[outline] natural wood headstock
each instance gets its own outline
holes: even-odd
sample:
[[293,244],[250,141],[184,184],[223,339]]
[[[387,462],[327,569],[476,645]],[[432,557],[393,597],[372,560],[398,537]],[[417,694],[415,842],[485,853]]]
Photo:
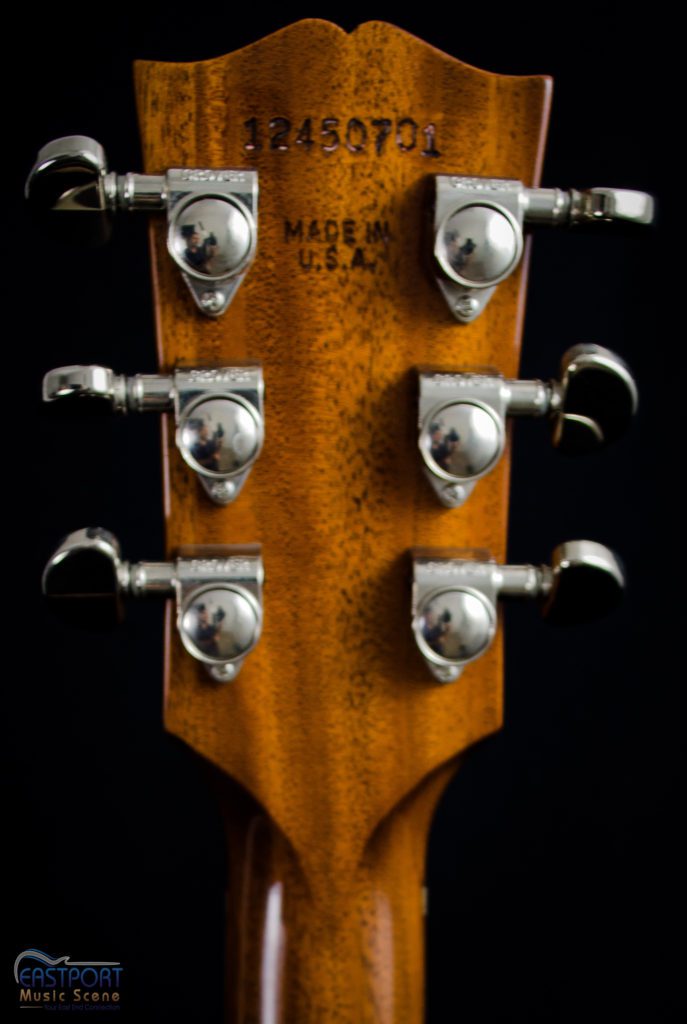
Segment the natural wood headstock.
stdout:
[[[237,503],[221,509],[210,504],[173,448],[167,465],[165,502],[169,553],[187,544],[262,543],[266,574],[264,635],[233,684],[214,685],[169,630],[165,726],[245,790],[270,821],[272,867],[259,870],[285,884],[303,944],[288,951],[300,980],[280,995],[287,1020],[325,1020],[348,1019],[383,1019],[414,1020],[421,1004],[420,968],[402,969],[420,949],[419,892],[426,825],[434,802],[461,752],[502,724],[502,652],[500,639],[451,686],[433,684],[417,654],[411,632],[408,550],[415,545],[488,548],[497,559],[505,558],[509,464],[505,458],[460,511],[442,509],[424,479],[417,453],[413,368],[493,365],[510,377],[517,373],[527,262],[503,284],[476,323],[462,327],[451,317],[427,268],[428,177],[437,173],[463,173],[538,182],[550,92],[548,78],[499,76],[469,67],[387,24],[367,23],[349,35],[327,21],[302,21],[234,54],[195,64],[137,63],[136,80],[146,173],[161,174],[169,167],[255,167],[260,181],[258,257],[227,313],[217,321],[200,317],[166,252],[165,226],[151,225],[161,369],[261,361],[266,383],[265,447]],[[381,949],[394,939],[396,962],[383,967]],[[380,964],[362,981],[351,964]],[[404,871],[415,879],[406,897]]]

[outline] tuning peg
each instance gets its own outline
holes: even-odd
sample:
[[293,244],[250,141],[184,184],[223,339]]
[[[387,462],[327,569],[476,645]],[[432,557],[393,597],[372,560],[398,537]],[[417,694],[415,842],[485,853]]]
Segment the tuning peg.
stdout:
[[618,355],[598,345],[582,344],[569,349],[562,358],[559,381],[519,380],[506,379],[495,371],[447,373],[424,370],[419,372],[419,446],[426,474],[440,501],[447,507],[458,507],[466,501],[478,480],[491,471],[503,453],[506,437],[505,422],[507,416],[549,417],[554,445],[568,454],[584,453],[605,446],[626,429],[638,406],[637,388],[630,370]]
[[561,624],[589,622],[606,614],[619,603],[625,584],[623,571],[616,555],[603,545],[592,541],[580,540],[567,542],[554,549],[551,566],[531,566],[499,565],[485,552],[453,552],[416,549],[413,554],[412,626],[418,648],[433,676],[442,683],[455,681],[468,663],[480,657],[488,648],[495,634],[497,622],[497,602],[499,598],[527,597],[540,599],[544,616],[551,622]]
[[236,499],[261,451],[264,437],[264,387],[261,367],[253,365],[235,367],[178,369],[171,375],[138,375],[130,377],[115,374],[109,367],[74,365],[55,368],[46,374],[43,381],[43,399],[47,402],[59,402],[61,406],[80,406],[87,399],[98,407],[107,404],[116,412],[174,411],[176,424],[176,442],[181,455],[197,476],[209,496],[216,504],[225,505]]
[[83,136],[69,136],[54,140],[41,149],[27,180],[25,193],[32,209],[50,233],[63,237],[68,234],[78,242],[101,243],[109,237],[114,213],[119,210],[168,211],[168,251],[180,270],[201,313],[215,317],[224,313],[254,258],[257,239],[258,176],[256,171],[243,169],[169,169],[164,175],[118,174],[109,171],[104,149],[96,140]]
[[122,560],[119,543],[114,535],[102,528],[92,527],[78,530],[68,535],[48,561],[43,576],[43,592],[61,614],[81,624],[107,626],[122,618],[123,597],[153,595],[176,598],[177,626],[183,644],[191,656],[203,663],[214,680],[225,683],[237,677],[244,660],[258,642],[262,626],[262,585],[264,576],[259,545],[183,548],[174,562],[143,562],[132,564]]
[[436,175],[435,180],[434,227],[435,277],[450,309],[460,322],[469,323],[483,311],[498,284],[512,273],[519,262],[524,248],[523,231],[525,226],[537,225],[564,226],[616,222],[634,225],[649,225],[654,219],[654,199],[645,192],[607,188],[594,188],[584,191],[549,188],[527,188],[522,182],[515,180],[445,175]]

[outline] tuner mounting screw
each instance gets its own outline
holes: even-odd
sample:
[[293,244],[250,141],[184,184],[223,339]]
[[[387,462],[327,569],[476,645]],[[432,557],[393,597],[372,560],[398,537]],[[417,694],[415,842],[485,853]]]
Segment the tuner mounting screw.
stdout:
[[200,303],[204,311],[209,314],[214,316],[221,311],[224,303],[224,297],[222,293],[218,291],[205,291],[200,298]]
[[471,319],[478,314],[480,308],[477,300],[468,296],[462,296],[454,303],[454,309],[457,315],[463,320]]
[[443,495],[444,503],[449,507],[458,507],[464,503],[468,496],[470,489],[463,485],[459,484],[451,484],[443,489]]

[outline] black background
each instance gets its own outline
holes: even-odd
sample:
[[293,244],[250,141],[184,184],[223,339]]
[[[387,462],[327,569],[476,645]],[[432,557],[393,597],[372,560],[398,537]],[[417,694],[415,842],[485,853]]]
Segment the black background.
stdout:
[[128,373],[156,371],[144,218],[120,224],[109,247],[82,255],[45,242],[23,216],[22,183],[40,145],[64,133],[91,134],[104,144],[112,167],[120,171],[141,167],[130,67],[132,59],[194,60],[229,52],[303,16],[326,16],[348,29],[373,17],[394,22],[468,63],[503,73],[547,73],[555,76],[554,100],[543,184],[645,188],[663,197],[658,228],[631,233],[563,234],[542,231],[535,237],[522,356],[522,376],[553,376],[563,349],[583,339],[620,351],[636,371],[642,407],[631,432],[611,450],[572,463],[553,453],[541,425],[521,421],[515,436],[509,551],[511,561],[544,561],[560,539],[590,536],[620,551],[631,582],[623,608],[603,623],[562,631],[544,626],[530,606],[507,609],[506,728],[474,750],[438,809],[429,850],[428,1018],[429,1022],[563,1021],[678,1020],[685,1015],[680,934],[684,918],[683,699],[679,628],[671,577],[680,573],[677,330],[661,324],[661,311],[685,286],[664,252],[670,220],[663,119],[676,103],[664,73],[666,21],[657,6],[633,18],[622,4],[579,9],[536,5],[402,15],[386,8],[282,8],[279,15],[246,10],[94,7],[21,15],[15,38],[23,44],[5,90],[8,110],[20,114],[6,154],[7,264],[5,398],[13,400],[4,449],[13,456],[5,493],[8,610],[4,622],[7,703],[6,950],[0,972],[7,985],[0,1013],[17,1005],[11,966],[17,953],[31,945],[58,955],[121,960],[127,971],[126,1020],[220,1021],[223,861],[221,825],[200,771],[186,749],[161,731],[161,610],[152,604],[129,607],[126,625],[113,635],[93,637],[51,620],[38,597],[41,568],[60,537],[78,526],[97,522],[116,532],[129,559],[163,557],[158,423],[154,417],[62,423],[46,413],[39,400],[40,376],[53,365],[96,361]]

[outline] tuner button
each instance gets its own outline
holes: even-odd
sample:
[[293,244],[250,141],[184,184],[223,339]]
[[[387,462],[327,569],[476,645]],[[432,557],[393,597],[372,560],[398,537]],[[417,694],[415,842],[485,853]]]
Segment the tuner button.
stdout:
[[42,579],[43,592],[60,616],[74,622],[94,628],[106,628],[116,624],[123,618],[122,591],[122,577],[127,571],[126,563],[122,563],[118,540],[105,529],[91,527],[73,532],[66,537],[46,565]]
[[641,191],[603,187],[596,187],[580,192],[571,190],[571,207],[569,215],[571,223],[595,221],[615,221],[640,225],[649,225],[653,223],[655,211],[655,204],[652,196]]
[[551,587],[546,597],[542,610],[547,619],[554,624],[574,624],[588,622],[604,616],[619,604],[625,587],[624,574],[619,560],[615,554],[603,545],[592,541],[580,540],[562,543],[553,551],[551,571]]
[[561,407],[554,415],[553,444],[568,454],[584,453],[605,445],[616,439],[627,427],[637,409],[638,397],[636,385],[629,369],[622,359],[611,351],[596,345],[576,345],[564,354],[561,366]]
[[[82,136],[69,136],[54,140],[41,149],[26,184],[26,197],[35,216],[40,219],[42,228],[52,236],[82,244],[99,244],[106,241],[111,233],[113,204],[107,192],[107,165],[104,150],[95,139]],[[80,216],[64,218],[65,211],[76,211]]]
[[117,375],[109,368],[97,365],[71,365],[56,368],[47,372],[43,379],[42,396],[44,402],[53,403],[60,414],[68,417],[81,415],[86,407],[91,413],[106,414],[115,409],[126,409],[126,387],[124,378]]
[[435,256],[442,270],[455,282],[470,287],[487,287],[495,284],[507,276],[519,260],[522,250],[522,234],[516,219],[503,208],[480,203],[463,206],[451,212],[444,220],[437,233],[435,247]]

